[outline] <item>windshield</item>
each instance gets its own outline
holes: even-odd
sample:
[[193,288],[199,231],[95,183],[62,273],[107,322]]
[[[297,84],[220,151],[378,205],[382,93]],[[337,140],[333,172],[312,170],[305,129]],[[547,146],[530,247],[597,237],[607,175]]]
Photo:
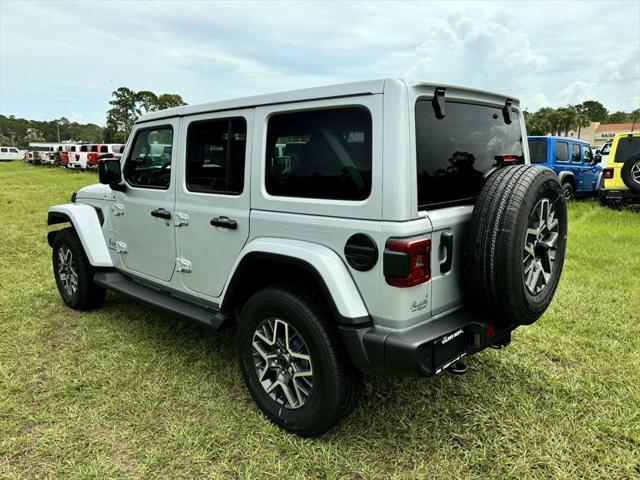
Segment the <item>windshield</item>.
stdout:
[[524,162],[521,131],[518,114],[513,108],[510,124],[505,123],[502,108],[453,102],[446,102],[446,114],[444,118],[438,119],[433,109],[431,100],[419,100],[416,104],[416,140],[418,203],[419,208],[437,208],[454,204],[467,203],[475,198],[483,182],[484,174],[494,167],[500,164],[504,155],[514,155],[518,163]]
[[541,164],[546,163],[547,159],[547,141],[543,139],[529,139],[528,142],[531,163]]
[[626,161],[630,156],[636,153],[640,152],[640,136],[628,136],[619,139],[616,149],[614,162],[618,163],[622,163]]

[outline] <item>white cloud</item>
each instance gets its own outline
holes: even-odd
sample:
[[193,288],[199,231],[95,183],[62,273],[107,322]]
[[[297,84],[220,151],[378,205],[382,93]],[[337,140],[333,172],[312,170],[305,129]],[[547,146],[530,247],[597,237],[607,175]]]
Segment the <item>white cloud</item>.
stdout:
[[75,112],[87,121],[103,123],[111,92],[119,86],[180,94],[191,103],[361,79],[400,76],[473,86],[516,95],[529,110],[595,98],[613,110],[637,108],[640,101],[640,81],[628,81],[640,77],[640,34],[637,27],[640,5],[637,1],[610,3],[604,12],[600,3],[542,3],[466,2],[429,3],[297,2],[162,2],[161,7],[152,2],[0,2],[0,112],[33,118],[54,118]]

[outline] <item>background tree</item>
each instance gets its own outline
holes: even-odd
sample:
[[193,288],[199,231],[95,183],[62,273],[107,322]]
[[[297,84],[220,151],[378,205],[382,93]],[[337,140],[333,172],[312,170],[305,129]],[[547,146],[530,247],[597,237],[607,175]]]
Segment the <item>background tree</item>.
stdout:
[[104,132],[105,142],[125,142],[134,124],[138,117],[149,112],[160,110],[177,106],[186,105],[181,96],[176,94],[166,94],[157,95],[153,92],[149,91],[142,91],[136,92],[126,87],[121,87],[112,93],[112,99],[109,103],[113,107],[107,112],[106,127]]
[[579,111],[583,113],[587,116],[590,121],[597,122],[603,122],[607,121],[608,114],[608,110],[598,101],[588,100],[577,106]]

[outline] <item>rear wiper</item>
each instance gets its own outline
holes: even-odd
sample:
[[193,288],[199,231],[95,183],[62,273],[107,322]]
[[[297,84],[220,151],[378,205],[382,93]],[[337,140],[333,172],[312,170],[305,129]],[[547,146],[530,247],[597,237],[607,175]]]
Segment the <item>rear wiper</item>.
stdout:
[[432,105],[437,119],[443,119],[446,113],[445,110],[445,88],[439,87],[435,89],[434,94],[432,101]]
[[507,125],[512,123],[511,112],[512,101],[508,99],[507,99],[502,109],[503,117],[504,117],[504,121]]

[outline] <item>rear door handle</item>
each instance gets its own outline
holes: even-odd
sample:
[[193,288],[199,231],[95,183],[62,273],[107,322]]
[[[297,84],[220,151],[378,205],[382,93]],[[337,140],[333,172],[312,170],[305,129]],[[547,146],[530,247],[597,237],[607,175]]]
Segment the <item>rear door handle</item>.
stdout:
[[162,208],[159,208],[152,211],[151,210],[151,215],[155,217],[166,219],[168,220],[171,219],[171,212],[168,211]]
[[451,270],[453,257],[453,233],[449,232],[443,232],[441,235],[440,243],[446,251],[444,261],[440,263],[440,272],[443,273],[449,272]]
[[219,217],[214,217],[210,222],[211,225],[230,229],[234,230],[237,229],[237,221],[225,216],[221,216]]

